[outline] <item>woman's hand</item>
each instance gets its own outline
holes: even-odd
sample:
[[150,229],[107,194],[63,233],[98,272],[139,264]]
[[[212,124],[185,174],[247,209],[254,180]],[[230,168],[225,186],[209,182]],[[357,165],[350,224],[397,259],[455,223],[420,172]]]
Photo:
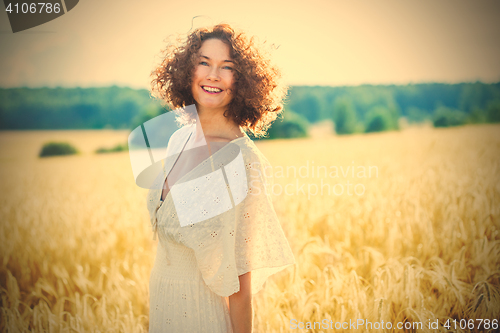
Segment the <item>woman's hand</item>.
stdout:
[[253,308],[252,307],[251,278],[251,272],[249,272],[240,276],[239,277],[240,288],[239,292],[229,296],[229,305],[230,315],[233,331],[233,333],[251,333],[252,331]]

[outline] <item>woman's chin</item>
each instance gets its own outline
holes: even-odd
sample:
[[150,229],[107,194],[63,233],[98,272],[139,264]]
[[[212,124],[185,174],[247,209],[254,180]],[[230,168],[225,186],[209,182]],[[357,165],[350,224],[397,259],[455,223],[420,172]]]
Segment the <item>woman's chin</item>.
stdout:
[[227,105],[228,104],[218,103],[212,103],[209,102],[205,103],[197,103],[197,107],[200,108],[202,108],[208,111],[216,111],[224,109]]

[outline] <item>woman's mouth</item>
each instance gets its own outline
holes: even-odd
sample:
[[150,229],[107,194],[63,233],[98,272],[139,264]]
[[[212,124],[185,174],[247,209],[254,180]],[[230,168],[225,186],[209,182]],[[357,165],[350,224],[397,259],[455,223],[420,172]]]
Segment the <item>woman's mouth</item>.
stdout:
[[210,94],[217,94],[221,92],[222,92],[222,90],[218,88],[206,86],[202,86],[202,89],[206,92]]

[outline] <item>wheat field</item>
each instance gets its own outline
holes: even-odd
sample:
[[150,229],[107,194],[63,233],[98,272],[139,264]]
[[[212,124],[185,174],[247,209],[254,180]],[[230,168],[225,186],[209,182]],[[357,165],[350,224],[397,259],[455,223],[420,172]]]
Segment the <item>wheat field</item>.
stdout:
[[[275,207],[298,264],[272,277],[261,292],[254,297],[254,332],[441,332],[498,331],[493,324],[500,314],[500,125],[481,125],[442,129],[422,127],[376,134],[272,141],[256,143],[273,166]],[[144,332],[148,330],[148,284],[156,249],[152,236],[145,200],[146,191],[134,185],[128,153],[95,155],[93,149],[126,141],[127,133],[108,131],[0,132],[0,198],[1,310],[0,331],[6,332]],[[43,143],[52,140],[68,141],[82,151],[80,155],[39,159],[37,155]],[[364,326],[346,326],[345,322],[363,320]]]

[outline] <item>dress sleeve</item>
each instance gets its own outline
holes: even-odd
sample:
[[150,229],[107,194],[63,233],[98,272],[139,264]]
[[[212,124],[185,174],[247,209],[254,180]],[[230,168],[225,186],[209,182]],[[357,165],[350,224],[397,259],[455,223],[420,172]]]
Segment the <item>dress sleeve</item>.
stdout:
[[248,194],[240,205],[236,207],[235,257],[238,276],[252,271],[251,284],[252,293],[256,293],[261,290],[268,277],[295,263],[294,257],[274,209],[271,196],[272,182],[271,172],[272,168],[265,158],[255,158],[254,154],[249,154],[246,161],[245,167],[248,171],[247,176],[249,180],[248,187]]
[[[198,266],[205,283],[213,292],[221,296],[229,296],[239,291],[239,276],[252,271],[251,286],[253,295],[261,290],[268,277],[295,263],[294,257],[276,214],[268,189],[270,184],[265,173],[268,163],[265,158],[260,158],[255,152],[243,148],[241,162],[226,165],[219,169],[224,191],[228,194],[226,198],[217,187],[220,182],[212,182],[218,173],[216,172],[199,179],[207,184],[205,186],[201,184],[193,185],[193,189],[200,188],[205,194],[190,208],[190,212],[199,211],[209,216],[212,209],[226,205],[230,209],[223,209],[223,213],[199,222],[191,223],[181,228],[181,236],[185,245],[194,250]],[[244,182],[241,181],[242,174],[246,176]],[[194,193],[187,187],[188,193]],[[214,192],[219,194],[211,198]],[[209,206],[203,202],[210,202]]]

